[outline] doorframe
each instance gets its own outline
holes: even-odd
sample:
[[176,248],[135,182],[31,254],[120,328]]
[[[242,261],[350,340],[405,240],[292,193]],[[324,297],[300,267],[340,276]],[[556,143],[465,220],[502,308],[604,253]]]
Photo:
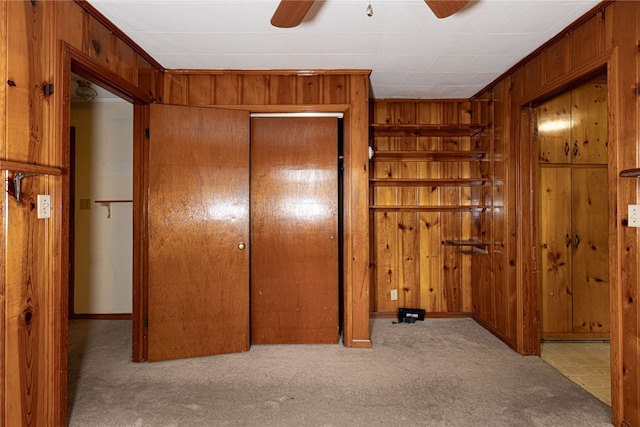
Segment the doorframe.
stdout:
[[[67,357],[69,306],[69,279],[68,275],[69,257],[70,215],[70,180],[69,171],[71,159],[69,133],[71,109],[71,72],[88,79],[134,105],[133,165],[133,187],[133,306],[146,307],[138,291],[142,289],[143,265],[143,251],[142,232],[144,225],[144,206],[146,202],[143,189],[144,181],[144,170],[140,167],[143,163],[144,126],[148,116],[148,105],[154,102],[154,98],[118,75],[105,68],[95,60],[63,40],[61,45],[59,69],[61,97],[59,101],[60,113],[57,132],[63,168],[66,172],[62,177],[62,200],[61,207],[59,275],[57,282],[61,285],[56,291],[56,299],[60,304],[54,308],[56,328],[59,332],[55,338],[54,353],[60,367],[56,372],[59,393],[53,409],[54,417],[59,425],[67,425]],[[132,355],[134,361],[139,361],[144,341],[141,335],[144,310],[135,310],[132,319]]]
[[[249,111],[250,114],[277,114],[343,113],[343,185],[342,203],[343,207],[342,224],[343,241],[342,250],[342,279],[344,284],[340,301],[342,305],[342,321],[341,325],[343,346],[368,349],[372,346],[369,330],[369,271],[370,265],[368,260],[362,283],[357,284],[362,287],[357,289],[353,277],[356,272],[356,262],[363,262],[357,257],[360,249],[364,247],[368,257],[369,247],[368,231],[365,238],[360,239],[361,235],[356,230],[356,226],[361,222],[368,224],[368,211],[354,209],[354,205],[359,204],[359,198],[368,197],[368,152],[359,147],[355,147],[353,143],[359,141],[358,134],[367,131],[368,122],[360,119],[361,114],[368,114],[368,110],[358,111],[358,106],[351,104],[274,104],[244,105],[208,105],[203,107],[207,108],[238,109]],[[362,187],[363,194],[359,194],[356,190]],[[360,171],[360,159],[364,162]],[[359,186],[357,180],[362,180],[363,184]],[[366,298],[360,299],[362,294],[366,294]],[[366,324],[361,320],[366,317]],[[362,217],[367,219],[363,222]]]
[[[249,112],[250,122],[250,139],[252,142],[252,128],[251,119],[256,118],[334,118],[336,121],[336,153],[337,157],[336,161],[338,169],[337,172],[337,222],[338,244],[337,252],[338,262],[337,292],[338,298],[337,302],[338,330],[338,344],[343,335],[345,318],[344,315],[344,305],[345,300],[344,293],[344,270],[346,261],[344,258],[344,248],[345,244],[344,233],[345,224],[344,209],[345,202],[344,195],[344,171],[345,167],[344,150],[344,125],[345,115],[344,111],[309,111],[287,112],[280,111],[276,112],[254,111]],[[250,312],[251,310],[251,291],[250,293]],[[251,273],[250,275],[250,287],[251,285]]]
[[[528,119],[531,124],[530,145],[531,143],[532,187],[533,225],[535,232],[533,236],[533,251],[536,262],[535,271],[540,272],[541,252],[540,230],[538,228],[542,223],[540,204],[542,198],[540,185],[541,171],[545,164],[539,161],[540,143],[534,132],[537,127],[537,109],[546,101],[555,99],[556,96],[560,96],[591,82],[593,77],[597,78],[608,73],[604,67],[596,70],[593,74],[589,74],[566,86],[549,98],[538,99],[527,106]],[[538,325],[542,324],[543,320],[542,307],[543,296],[542,287],[543,280],[540,274],[536,282],[538,289],[537,301]],[[609,339],[611,331],[598,334],[594,333],[588,337],[580,337],[576,335],[574,339]],[[608,181],[599,184],[599,188],[609,193]],[[604,168],[605,164],[576,164],[580,166],[586,166]],[[561,166],[571,171],[569,177],[572,187],[572,166]],[[573,259],[568,268],[569,274],[573,276]],[[574,248],[571,244],[569,257],[573,257]],[[572,339],[570,335],[557,337],[563,339]],[[607,97],[607,118],[609,107],[609,101]],[[609,162],[607,157],[606,167],[609,171]],[[539,341],[543,341],[541,329]],[[573,212],[571,221],[573,225]],[[609,303],[609,313],[611,303]],[[609,210],[607,205],[607,214]],[[537,354],[540,355],[540,349]],[[607,148],[607,156],[609,155]]]
[[537,228],[538,214],[537,154],[534,149],[534,133],[532,116],[533,106],[536,102],[552,97],[600,72],[606,71],[607,77],[608,140],[608,225],[610,306],[611,379],[612,417],[614,423],[622,418],[622,333],[622,316],[618,270],[619,260],[618,245],[617,182],[618,178],[616,165],[619,128],[616,119],[619,115],[617,110],[619,103],[618,97],[619,65],[618,50],[617,48],[599,56],[548,84],[529,96],[512,101],[515,130],[514,137],[519,142],[515,144],[515,156],[519,166],[516,172],[516,212],[520,212],[520,217],[516,219],[518,234],[516,242],[517,264],[517,298],[519,333],[517,347],[519,353],[540,356],[540,303],[539,299],[540,291],[539,269],[537,249],[539,237]]

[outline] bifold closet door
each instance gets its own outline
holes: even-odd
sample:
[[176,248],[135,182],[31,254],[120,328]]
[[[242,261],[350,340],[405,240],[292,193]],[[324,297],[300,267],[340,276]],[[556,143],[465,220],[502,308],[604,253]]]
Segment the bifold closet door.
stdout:
[[338,187],[337,118],[262,117],[251,120],[251,344],[318,343],[337,343],[339,338],[338,301],[339,262],[338,255]]

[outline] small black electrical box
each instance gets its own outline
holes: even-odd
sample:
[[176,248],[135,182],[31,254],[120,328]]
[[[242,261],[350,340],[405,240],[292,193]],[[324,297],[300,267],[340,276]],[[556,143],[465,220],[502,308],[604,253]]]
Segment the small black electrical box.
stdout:
[[401,323],[413,323],[417,320],[423,321],[425,314],[425,310],[423,309],[403,308],[399,308],[398,317],[398,321]]

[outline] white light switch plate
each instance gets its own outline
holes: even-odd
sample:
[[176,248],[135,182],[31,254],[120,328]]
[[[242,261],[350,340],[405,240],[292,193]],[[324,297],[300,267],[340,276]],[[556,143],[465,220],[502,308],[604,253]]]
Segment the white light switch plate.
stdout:
[[640,205],[628,205],[628,226],[631,227],[640,227]]
[[396,301],[398,298],[398,293],[397,289],[392,289],[390,295],[392,301]]
[[37,195],[37,219],[44,219],[51,218],[51,195]]

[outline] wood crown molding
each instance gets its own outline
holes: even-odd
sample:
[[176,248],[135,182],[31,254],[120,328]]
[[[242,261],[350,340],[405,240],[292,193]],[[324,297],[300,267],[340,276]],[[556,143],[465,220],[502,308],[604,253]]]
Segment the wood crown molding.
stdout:
[[333,75],[364,75],[369,76],[373,70],[367,69],[333,69],[303,70],[283,69],[261,70],[241,70],[233,69],[205,70],[199,69],[195,70],[185,69],[170,69],[165,71],[167,75],[179,74],[202,75],[275,75],[296,76],[303,77],[310,76]]

